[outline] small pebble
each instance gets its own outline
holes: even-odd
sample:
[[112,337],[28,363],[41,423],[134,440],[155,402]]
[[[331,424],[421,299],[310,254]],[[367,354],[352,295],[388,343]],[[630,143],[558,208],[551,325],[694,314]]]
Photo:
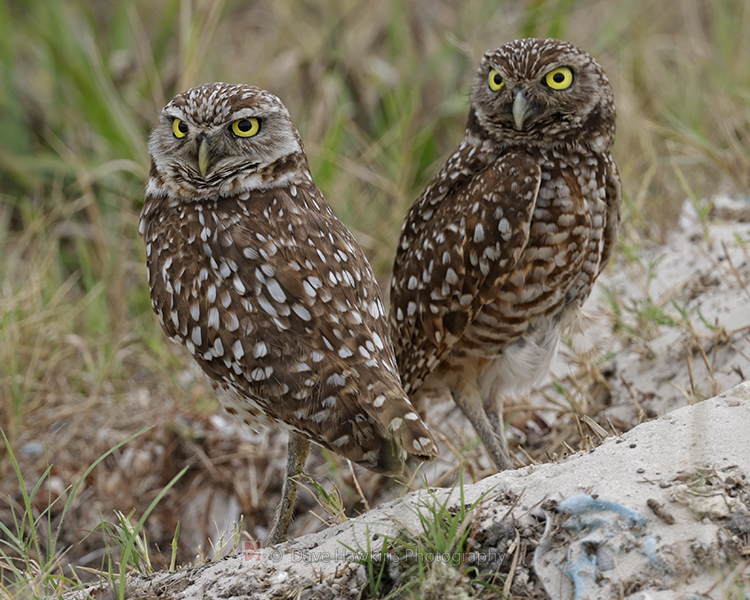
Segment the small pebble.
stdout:
[[44,454],[45,448],[43,443],[36,441],[25,444],[19,448],[18,452],[23,455],[29,458],[34,459],[41,457]]

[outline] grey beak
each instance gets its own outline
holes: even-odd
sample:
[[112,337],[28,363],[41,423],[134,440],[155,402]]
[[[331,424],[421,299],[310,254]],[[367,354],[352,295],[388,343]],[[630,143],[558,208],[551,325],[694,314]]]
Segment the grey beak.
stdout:
[[524,121],[531,111],[531,107],[524,95],[523,91],[519,91],[514,98],[513,107],[513,116],[516,129],[520,131],[523,130]]
[[200,142],[198,153],[198,164],[200,172],[202,177],[205,178],[206,174],[211,162],[212,157],[211,156],[209,144],[205,136]]

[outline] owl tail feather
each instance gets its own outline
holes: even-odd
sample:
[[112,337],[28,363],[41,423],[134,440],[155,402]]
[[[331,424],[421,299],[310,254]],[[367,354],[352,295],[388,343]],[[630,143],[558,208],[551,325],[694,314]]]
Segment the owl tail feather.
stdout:
[[438,455],[438,450],[431,433],[421,421],[416,428],[411,424],[401,424],[396,431],[391,432],[383,441],[376,465],[368,465],[369,469],[388,476],[399,476],[403,473],[405,461],[409,454],[421,462],[433,460]]
[[403,401],[395,404],[392,414],[400,415],[392,418],[387,425],[388,431],[379,455],[377,470],[381,472],[397,476],[401,474],[407,454],[422,462],[432,460],[438,456],[438,449],[433,436],[419,417],[412,406]]
[[[397,418],[391,421],[389,427],[400,446],[410,455],[420,461],[428,461],[437,457],[438,453],[438,449],[432,434],[413,409],[411,409],[402,417]],[[417,419],[408,419],[409,416],[413,417],[417,415]]]
[[410,405],[403,402],[403,410],[391,410],[391,414],[404,416],[395,416],[388,421],[388,425],[385,431],[381,430],[380,440],[381,444],[375,460],[359,460],[355,462],[375,472],[396,477],[402,474],[404,469],[404,464],[409,455],[421,462],[433,460],[438,454],[438,448],[432,435]]
[[393,437],[385,437],[378,458],[377,464],[368,468],[374,471],[390,477],[397,477],[403,474],[406,456],[406,453]]

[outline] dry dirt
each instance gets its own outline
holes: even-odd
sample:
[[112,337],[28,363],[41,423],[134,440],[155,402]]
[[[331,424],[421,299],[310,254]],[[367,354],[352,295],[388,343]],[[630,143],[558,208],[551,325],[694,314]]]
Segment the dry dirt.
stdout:
[[[385,539],[423,532],[418,513],[428,514],[430,505],[443,504],[455,515],[462,504],[474,508],[467,520],[471,523],[470,547],[461,559],[484,572],[500,572],[514,598],[551,598],[555,600],[621,598],[632,600],[691,598],[743,598],[750,586],[750,489],[747,477],[750,470],[750,383],[745,383],[717,397],[673,412],[562,461],[500,473],[463,488],[421,490],[320,533],[304,536],[273,548],[251,549],[200,568],[128,579],[128,597],[195,598],[360,598],[368,586],[368,573],[361,559],[369,552],[378,554]],[[431,570],[421,585],[412,589],[417,598],[469,599],[479,590],[447,563],[453,555],[425,556]],[[390,551],[379,591],[384,595],[414,573],[406,556]]]

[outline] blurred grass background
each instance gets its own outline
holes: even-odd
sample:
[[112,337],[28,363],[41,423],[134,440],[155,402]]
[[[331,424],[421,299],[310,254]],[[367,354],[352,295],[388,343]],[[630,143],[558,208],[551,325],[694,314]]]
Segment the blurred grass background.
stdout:
[[[683,200],[746,194],[750,183],[750,0],[389,0],[222,0],[0,0],[0,427],[31,466],[44,459],[33,445],[40,441],[56,449],[49,462],[63,460],[79,473],[117,439],[91,444],[101,414],[128,416],[119,428],[132,434],[157,411],[159,398],[171,398],[185,413],[209,412],[217,407],[209,389],[197,379],[182,377],[190,358],[166,340],[150,308],[144,265],[145,252],[136,230],[148,165],[146,138],[163,105],[175,94],[206,81],[247,82],[277,94],[288,107],[305,143],[315,179],[337,214],[353,231],[370,259],[385,293],[400,224],[409,206],[462,137],[472,76],[483,52],[518,37],[560,37],[583,47],[600,61],[613,83],[618,109],[618,132],[614,151],[625,189],[622,242],[630,248],[647,239],[660,241],[674,223]],[[141,385],[156,390],[147,408],[132,400],[132,391]],[[13,466],[0,448],[0,481],[7,482]]]

